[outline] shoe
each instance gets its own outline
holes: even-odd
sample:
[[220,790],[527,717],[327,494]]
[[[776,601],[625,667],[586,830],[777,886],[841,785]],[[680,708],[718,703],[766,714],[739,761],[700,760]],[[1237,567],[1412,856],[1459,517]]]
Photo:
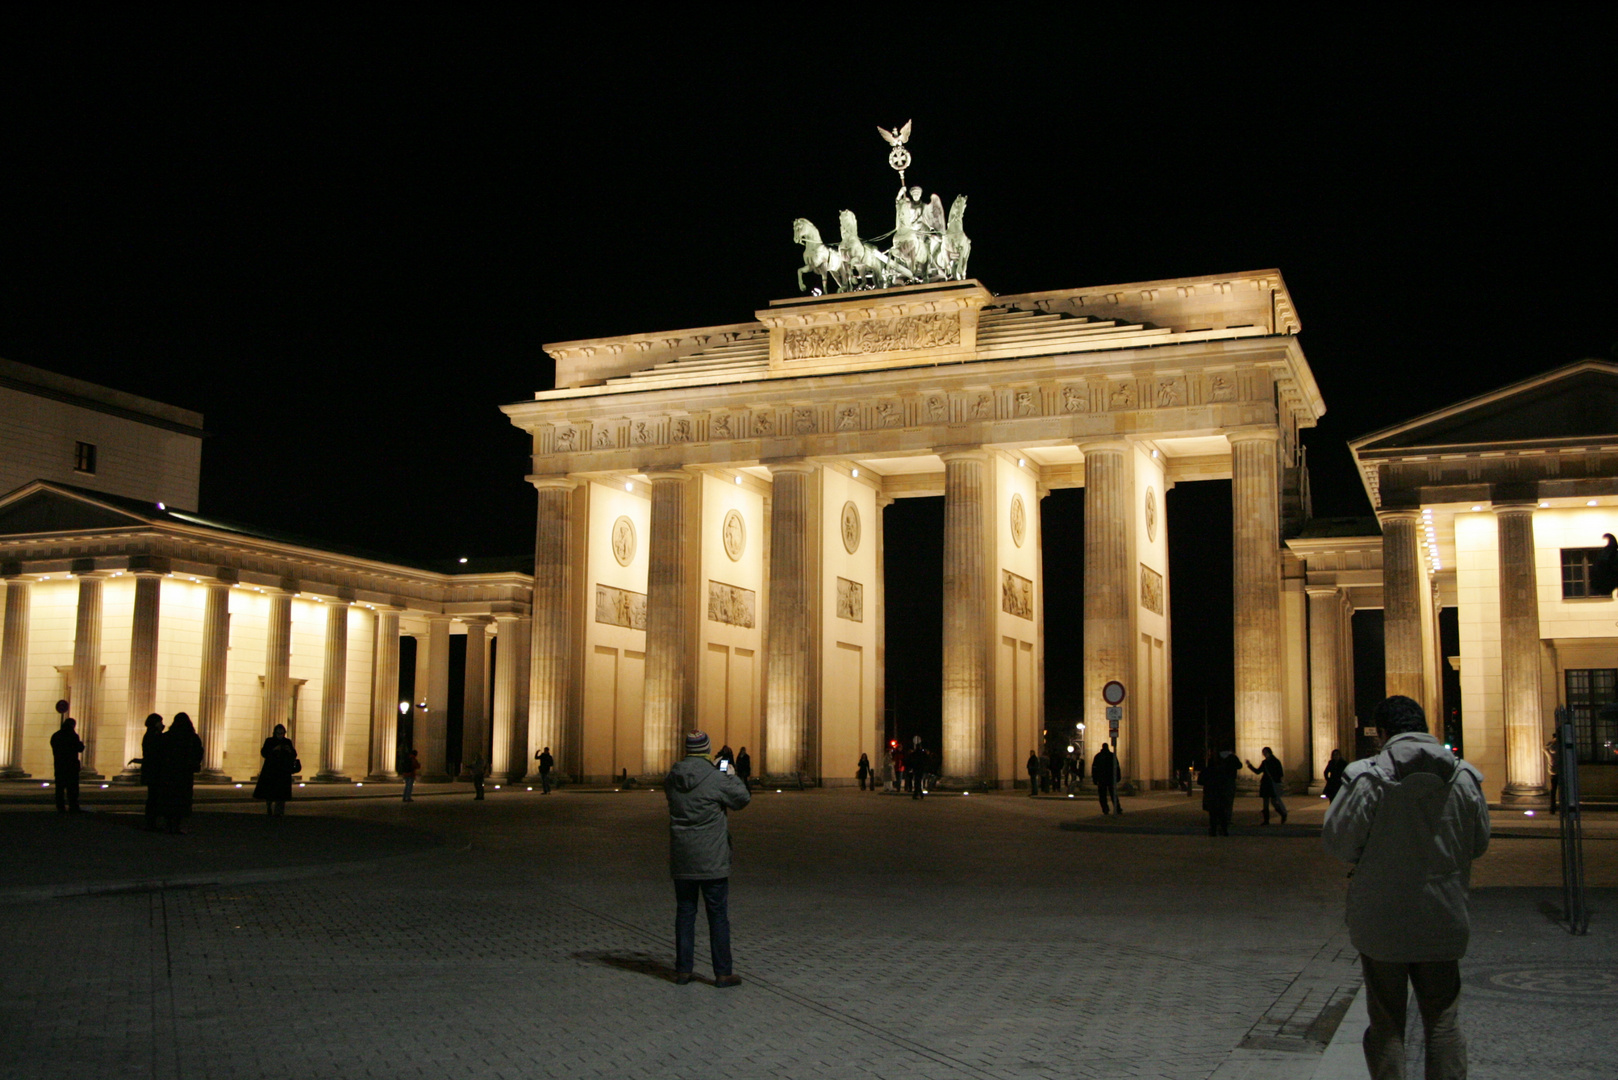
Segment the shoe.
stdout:
[[1288,814],[1282,813],[1280,816],[1280,822],[1283,826],[1287,823]]
[[741,985],[742,981],[738,975],[730,974],[731,975],[719,976],[714,981],[715,988],[726,988],[735,987]]
[[682,986],[687,985],[692,981],[693,975],[689,972],[677,972],[674,980],[676,984]]

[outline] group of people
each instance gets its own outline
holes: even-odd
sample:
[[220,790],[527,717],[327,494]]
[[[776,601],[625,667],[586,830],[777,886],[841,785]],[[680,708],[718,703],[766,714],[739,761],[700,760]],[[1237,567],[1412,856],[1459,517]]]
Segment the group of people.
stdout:
[[1031,748],[1025,767],[1029,780],[1029,792],[1031,797],[1044,793],[1068,793],[1085,780],[1085,762],[1076,751],[1070,750],[1054,758],[1048,753],[1041,753]]
[[[925,747],[921,736],[913,736],[910,750],[906,750],[896,742],[890,742],[884,761],[883,787],[898,792],[908,792],[914,800],[926,795],[937,775],[936,768],[937,763]],[[874,791],[877,779],[873,774],[869,780]],[[868,760],[862,753],[861,764],[868,769]]]
[[[141,756],[130,760],[129,765],[139,765],[139,782],[146,787],[145,818],[147,830],[182,833],[181,824],[192,810],[195,775],[203,763],[203,746],[187,713],[177,713],[166,731],[162,715],[153,713],[146,717]],[[62,721],[50,740],[57,810],[59,814],[80,813],[80,781],[85,745],[77,730],[77,719],[66,715],[69,703],[60,700],[56,707]]]
[[740,780],[745,788],[751,791],[752,765],[751,757],[745,746],[741,747],[739,752],[733,752],[730,746],[726,743],[719,751],[715,761],[723,761],[728,763],[728,770],[734,773],[735,777]]

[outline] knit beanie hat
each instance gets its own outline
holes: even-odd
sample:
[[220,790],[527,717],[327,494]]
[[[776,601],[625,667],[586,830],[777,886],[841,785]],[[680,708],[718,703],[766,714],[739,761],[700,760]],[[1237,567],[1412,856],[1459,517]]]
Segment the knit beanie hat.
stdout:
[[693,731],[687,734],[685,741],[685,752],[687,756],[698,755],[707,755],[711,749],[711,742],[708,735],[700,731]]

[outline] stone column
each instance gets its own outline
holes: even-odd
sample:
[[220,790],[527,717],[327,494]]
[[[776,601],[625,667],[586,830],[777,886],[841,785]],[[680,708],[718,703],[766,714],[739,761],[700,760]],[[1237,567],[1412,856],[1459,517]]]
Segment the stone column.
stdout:
[[451,616],[435,614],[428,617],[428,635],[419,642],[427,651],[426,681],[425,692],[418,683],[417,692],[418,701],[425,699],[427,708],[418,711],[417,724],[421,730],[417,732],[414,744],[420,753],[423,774],[418,778],[423,782],[442,783],[450,779],[447,769],[447,716],[449,697],[449,664]]
[[807,462],[771,464],[772,483],[770,528],[769,627],[766,661],[766,753],[764,772],[769,777],[792,777],[800,771],[812,771],[820,701],[815,634],[817,624],[818,548],[813,510],[816,466]]
[[69,715],[77,720],[77,731],[84,744],[82,775],[87,779],[101,779],[96,767],[97,736],[96,695],[101,673],[101,652],[103,575],[92,571],[74,571],[79,580],[72,670],[69,685]]
[[[1504,714],[1506,771],[1503,799],[1510,801],[1543,796],[1546,792],[1542,749],[1545,739],[1540,690],[1540,636],[1532,505],[1495,505],[1498,536],[1498,588],[1501,638],[1502,702]],[[1442,736],[1442,718],[1438,718],[1437,731]]]
[[494,617],[497,629],[492,702],[490,775],[505,782],[526,773],[528,765],[518,758],[526,744],[526,733],[520,736],[516,715],[517,691],[517,658],[520,617],[514,614],[498,614]]
[[943,617],[942,760],[939,771],[960,784],[973,784],[993,777],[992,689],[989,678],[991,567],[992,538],[985,509],[993,489],[988,452],[975,449],[941,453],[946,469],[943,568]]
[[[693,727],[692,682],[687,668],[690,583],[687,579],[685,548],[687,529],[694,525],[687,520],[688,487],[693,475],[683,472],[651,473],[652,501],[643,718],[643,775],[649,778],[663,776],[676,760],[683,733]],[[781,612],[772,605],[772,614],[779,618]],[[775,753],[773,738],[770,753]]]
[[564,765],[568,715],[571,697],[573,602],[572,494],[578,482],[566,478],[553,477],[534,480],[538,493],[532,627],[529,654],[530,683],[526,772],[537,783],[538,778],[536,754],[547,745],[560,766],[553,775],[559,780]]
[[349,603],[341,600],[327,601],[327,621],[324,648],[323,684],[321,710],[321,752],[319,772],[312,778],[319,782],[346,782],[350,778],[343,774],[346,722]]
[[230,582],[221,580],[207,582],[203,617],[196,727],[203,744],[204,762],[197,779],[212,782],[225,782],[231,778],[224,771],[226,744],[225,716],[230,617],[229,612]]
[[[1102,691],[1107,682],[1118,679],[1128,691],[1134,691],[1134,652],[1130,619],[1134,593],[1128,532],[1132,507],[1131,446],[1123,440],[1080,444],[1084,457],[1083,605],[1084,623],[1083,715],[1085,726],[1085,752],[1092,757],[1111,738]],[[1120,767],[1126,777],[1132,776],[1134,747],[1124,746],[1120,751]]]
[[486,617],[475,617],[464,620],[466,628],[465,678],[463,698],[462,775],[470,779],[469,769],[474,760],[481,759],[487,773],[490,759],[488,715],[485,703],[487,676],[486,649]]
[[300,733],[293,731],[288,721],[292,690],[290,680],[291,604],[296,587],[266,589],[268,604],[261,725],[263,737],[269,737],[277,724],[288,725],[288,737],[296,741]]
[[123,759],[116,782],[139,783],[140,767],[127,764],[133,759],[141,757],[146,717],[156,711],[156,691],[161,584],[163,573],[153,570],[136,571],[128,681],[126,720]]
[[[1233,554],[1236,752],[1245,760],[1259,761],[1263,746],[1281,747],[1283,732],[1283,686],[1280,589],[1278,430],[1262,429],[1231,433],[1233,476]],[[1244,770],[1243,786],[1256,786],[1256,778]]]
[[1383,533],[1384,630],[1385,652],[1385,691],[1388,696],[1403,695],[1421,703],[1425,697],[1424,666],[1421,624],[1421,568],[1418,534],[1420,528],[1419,513],[1413,509],[1387,512],[1380,516]]
[[386,782],[397,778],[397,753],[400,659],[399,614],[397,610],[377,611],[374,638],[374,658],[371,703],[371,725],[368,781]]
[[1339,739],[1341,729],[1339,676],[1341,672],[1341,646],[1340,639],[1342,600],[1341,591],[1335,587],[1306,587],[1309,616],[1309,664],[1311,720],[1312,774],[1308,791],[1316,795],[1324,786],[1322,772],[1334,749],[1342,749],[1346,758],[1354,759],[1353,747],[1341,747]]
[[30,581],[16,576],[5,581],[5,617],[3,635],[0,639],[0,778],[25,778],[29,776],[21,768],[22,743],[25,716],[30,604]]
[[1360,724],[1356,709],[1353,618],[1353,606],[1345,595],[1340,605],[1339,624],[1339,728],[1338,743],[1347,759],[1356,760]]
[[893,498],[878,493],[875,502],[874,543],[875,579],[873,583],[873,608],[875,621],[875,698],[876,710],[872,762],[879,775],[883,756],[886,751],[886,647],[885,554],[885,509],[894,502]]

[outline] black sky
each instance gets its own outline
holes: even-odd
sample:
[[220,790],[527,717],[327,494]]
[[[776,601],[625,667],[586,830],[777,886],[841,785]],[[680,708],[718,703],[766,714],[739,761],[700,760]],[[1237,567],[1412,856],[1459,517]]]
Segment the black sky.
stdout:
[[842,207],[881,221],[895,185],[874,127],[915,119],[911,179],[945,196],[968,193],[973,276],[1002,293],[1280,267],[1290,287],[1329,414],[1308,437],[1318,514],[1368,514],[1344,440],[1583,356],[1612,356],[1615,326],[1612,16],[1508,8],[1441,16],[1254,7],[1184,17],[1171,10],[1053,16],[1031,7],[911,7],[903,17],[824,6],[706,25],[691,17],[498,15],[445,8],[329,15],[281,5],[0,13],[0,356],[152,396],[206,414],[203,511],[416,559],[525,552],[532,543],[533,491],[523,483],[525,441],[495,408],[550,385],[545,341],[740,321],[795,288],[791,219],[804,215],[828,227]]

